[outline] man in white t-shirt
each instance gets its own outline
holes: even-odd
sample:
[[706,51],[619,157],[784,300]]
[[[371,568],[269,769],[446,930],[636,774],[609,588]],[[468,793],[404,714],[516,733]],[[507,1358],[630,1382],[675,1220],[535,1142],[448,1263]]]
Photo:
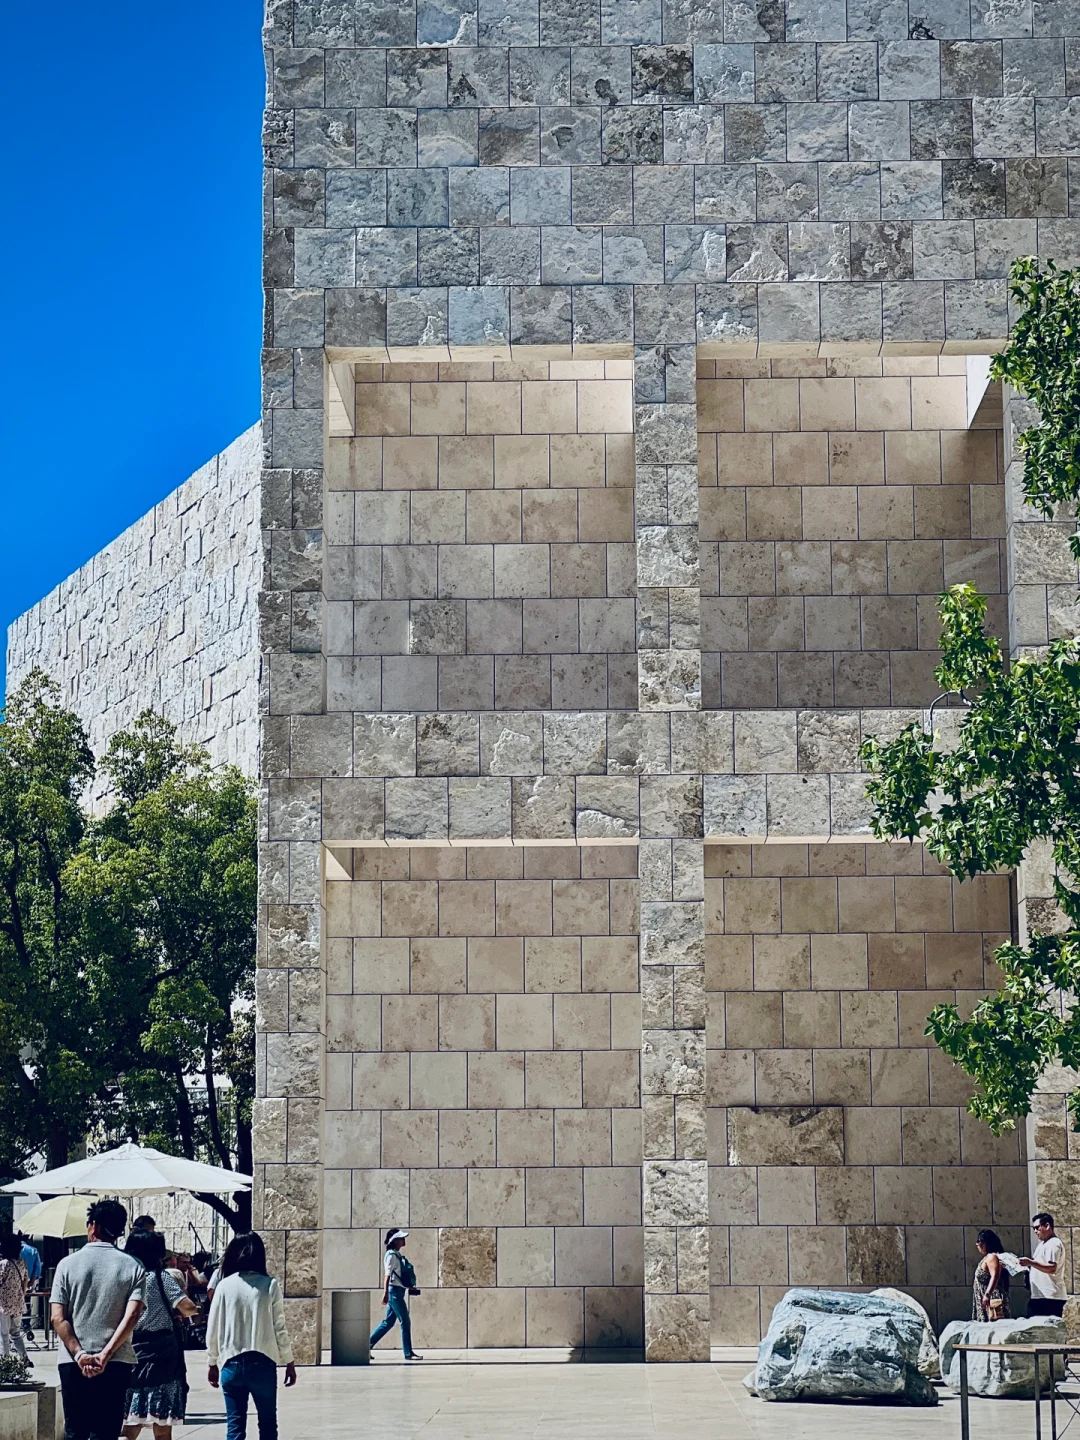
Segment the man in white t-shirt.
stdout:
[[1044,1315],[1061,1317],[1068,1294],[1064,1271],[1065,1248],[1061,1239],[1055,1235],[1053,1216],[1047,1212],[1041,1212],[1033,1217],[1032,1224],[1038,1243],[1032,1256],[1020,1258],[1019,1264],[1030,1271],[1030,1297],[1027,1310],[1028,1317]]

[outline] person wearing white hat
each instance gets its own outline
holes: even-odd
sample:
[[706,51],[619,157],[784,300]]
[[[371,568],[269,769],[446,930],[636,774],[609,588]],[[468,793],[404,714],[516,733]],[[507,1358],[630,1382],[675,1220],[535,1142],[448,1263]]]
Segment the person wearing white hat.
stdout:
[[404,1357],[408,1362],[424,1358],[415,1352],[412,1345],[410,1317],[406,1295],[419,1295],[414,1269],[403,1253],[408,1231],[392,1228],[387,1233],[384,1244],[384,1281],[382,1301],[387,1307],[385,1317],[372,1333],[370,1343],[372,1349],[396,1324],[400,1325]]

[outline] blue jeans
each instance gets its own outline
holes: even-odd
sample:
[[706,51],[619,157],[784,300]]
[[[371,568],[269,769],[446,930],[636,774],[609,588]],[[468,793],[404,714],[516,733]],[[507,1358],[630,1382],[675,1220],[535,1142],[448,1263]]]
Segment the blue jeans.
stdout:
[[277,1440],[276,1387],[276,1365],[270,1357],[260,1352],[246,1352],[230,1359],[221,1370],[220,1383],[225,1400],[227,1417],[227,1440],[245,1440],[249,1395],[254,1401],[258,1419],[259,1440]]
[[[408,1357],[413,1353],[411,1334],[411,1322],[404,1288],[391,1285],[388,1292],[388,1305],[384,1319],[372,1333],[370,1339],[370,1344],[373,1348],[393,1327],[396,1322],[400,1324],[403,1353]],[[227,1440],[234,1440],[231,1434]]]

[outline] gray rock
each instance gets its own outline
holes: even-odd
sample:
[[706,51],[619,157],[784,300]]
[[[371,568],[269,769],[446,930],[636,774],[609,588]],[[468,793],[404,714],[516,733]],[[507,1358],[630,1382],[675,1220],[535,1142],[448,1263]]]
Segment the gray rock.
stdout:
[[776,1307],[766,1336],[760,1344],[757,1367],[747,1382],[761,1398],[769,1401],[889,1397],[914,1405],[936,1405],[937,1393],[918,1367],[925,1322],[908,1304],[882,1296],[798,1289],[789,1291]]
[[[1064,1319],[1046,1316],[1031,1319],[1012,1319],[993,1322],[973,1322],[955,1321],[946,1326],[940,1337],[941,1373],[949,1389],[958,1392],[960,1387],[960,1359],[955,1350],[956,1344],[1067,1344],[1067,1333]],[[1035,1393],[1034,1358],[1029,1355],[973,1353],[967,1357],[969,1393],[990,1398],[1033,1398]],[[1044,1389],[1049,1387],[1049,1367],[1043,1360],[1041,1370]]]
[[905,1305],[921,1317],[923,1324],[923,1336],[918,1363],[920,1372],[929,1379],[937,1379],[941,1377],[938,1343],[927,1312],[915,1299],[901,1290],[890,1287],[883,1287],[872,1292],[875,1297],[891,1300]]

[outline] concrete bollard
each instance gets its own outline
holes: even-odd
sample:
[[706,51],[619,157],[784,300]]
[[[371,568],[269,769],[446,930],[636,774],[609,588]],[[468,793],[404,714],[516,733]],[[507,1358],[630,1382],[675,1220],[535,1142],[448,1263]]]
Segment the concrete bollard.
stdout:
[[331,1299],[331,1365],[366,1365],[370,1363],[370,1292],[358,1291],[333,1291]]

